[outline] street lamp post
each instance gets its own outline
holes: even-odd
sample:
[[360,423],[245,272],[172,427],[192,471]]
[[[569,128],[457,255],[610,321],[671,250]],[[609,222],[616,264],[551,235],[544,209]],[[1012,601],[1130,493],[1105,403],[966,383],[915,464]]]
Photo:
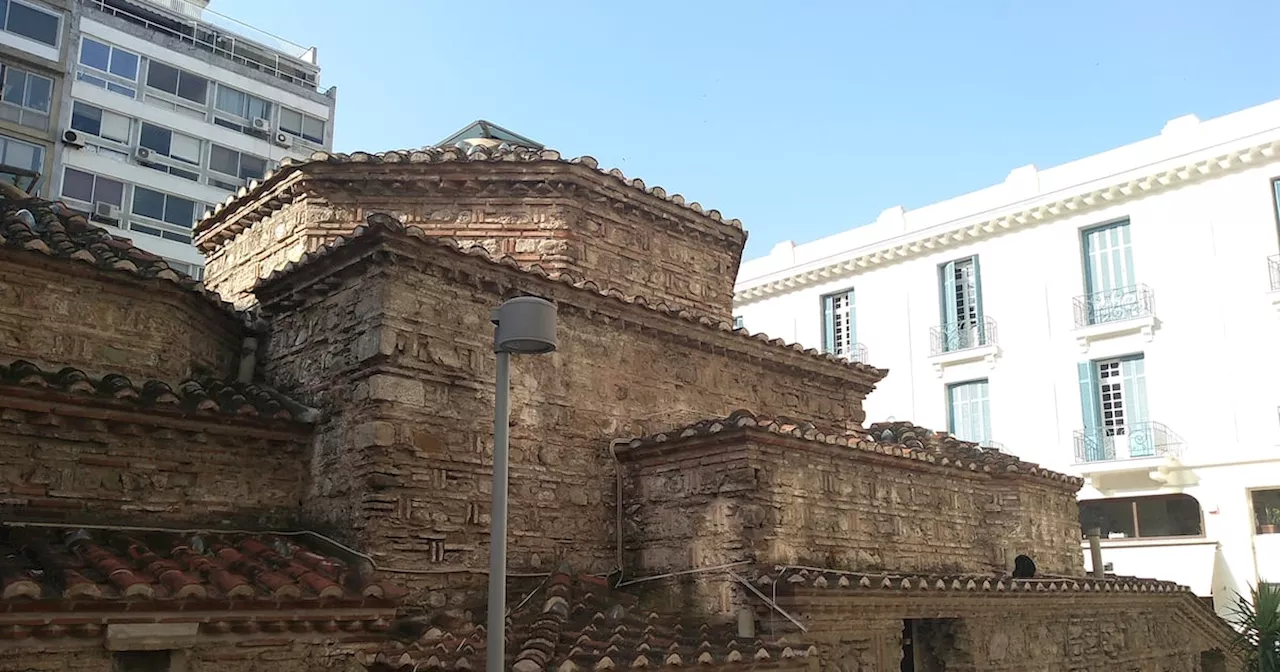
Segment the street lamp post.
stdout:
[[509,360],[511,354],[546,354],[557,348],[556,327],[557,311],[555,305],[544,299],[533,297],[517,297],[508,300],[492,311],[491,320],[495,325],[494,349],[496,356],[496,380],[492,494],[490,562],[486,653],[486,672],[502,672],[505,659],[505,601],[508,495],[509,430]]

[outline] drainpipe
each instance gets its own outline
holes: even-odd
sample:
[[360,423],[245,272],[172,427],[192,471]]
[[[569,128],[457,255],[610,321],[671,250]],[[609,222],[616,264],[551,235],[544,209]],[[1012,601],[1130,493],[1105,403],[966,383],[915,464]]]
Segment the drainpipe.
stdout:
[[620,585],[624,578],[624,548],[623,525],[623,478],[622,465],[616,453],[617,446],[630,444],[631,439],[615,439],[610,442],[609,450],[615,464],[616,484],[616,521],[615,519],[617,541],[615,559],[618,572],[618,579],[616,585]]
[[1099,579],[1105,578],[1105,567],[1103,563],[1100,539],[1100,527],[1089,528],[1086,532],[1090,548],[1093,576]]

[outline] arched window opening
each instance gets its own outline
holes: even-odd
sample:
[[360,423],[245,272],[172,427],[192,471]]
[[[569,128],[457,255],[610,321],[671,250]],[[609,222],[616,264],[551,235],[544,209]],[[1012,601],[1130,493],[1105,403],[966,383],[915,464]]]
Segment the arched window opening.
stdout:
[[1195,498],[1184,494],[1087,500],[1079,502],[1081,528],[1084,535],[1091,528],[1099,528],[1103,539],[1149,538],[1158,537],[1203,536],[1203,520],[1201,508]]

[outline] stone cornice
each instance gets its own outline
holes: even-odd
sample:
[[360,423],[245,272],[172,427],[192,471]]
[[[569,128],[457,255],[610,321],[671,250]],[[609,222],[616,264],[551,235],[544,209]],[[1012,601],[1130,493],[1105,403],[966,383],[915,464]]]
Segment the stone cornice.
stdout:
[[1247,169],[1276,158],[1280,140],[1266,139],[1267,133],[1148,165],[1146,174],[1137,174],[1142,168],[1129,171],[1122,176],[1098,179],[1081,186],[1041,195],[1028,200],[999,208],[996,215],[986,212],[833,255],[831,260],[806,264],[799,270],[787,269],[744,282],[734,293],[736,305],[746,305],[772,296],[790,293],[809,286],[855,276],[867,271],[1013,232],[1179,188],[1215,177]]
[[459,281],[498,286],[500,292],[531,293],[560,302],[565,308],[582,310],[620,326],[634,325],[642,330],[662,332],[670,338],[708,350],[734,352],[745,358],[766,362],[808,375],[838,379],[863,395],[869,394],[888,371],[769,338],[704,316],[697,317],[682,309],[652,303],[639,296],[627,296],[615,290],[600,290],[596,284],[562,273],[549,274],[538,266],[524,267],[509,257],[494,259],[482,246],[462,247],[450,239],[430,236],[385,214],[376,213],[349,238],[342,238],[261,280],[253,289],[265,314],[303,304],[309,295],[324,295],[341,280],[336,276],[345,268],[357,266],[380,249],[402,256],[407,263],[424,263],[459,276]]

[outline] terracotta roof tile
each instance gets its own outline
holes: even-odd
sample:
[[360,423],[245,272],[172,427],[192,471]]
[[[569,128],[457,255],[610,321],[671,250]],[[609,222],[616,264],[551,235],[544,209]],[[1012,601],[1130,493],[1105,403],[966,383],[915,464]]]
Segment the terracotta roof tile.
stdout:
[[808,348],[760,333],[753,334],[742,328],[735,329],[731,323],[694,315],[683,309],[669,306],[661,302],[652,302],[641,296],[630,296],[613,289],[602,290],[592,281],[579,278],[570,273],[556,272],[549,273],[539,265],[522,265],[510,256],[495,256],[479,245],[463,245],[453,238],[432,236],[415,227],[407,226],[395,217],[384,213],[372,213],[366,219],[366,224],[358,227],[348,237],[341,237],[293,262],[263,278],[255,285],[255,289],[284,278],[300,268],[311,265],[351,243],[364,237],[387,233],[407,235],[427,244],[451,251],[457,254],[479,258],[489,263],[506,266],[516,271],[559,282],[572,287],[704,326],[766,343],[772,346],[789,349],[815,358],[842,365],[874,377],[878,381],[888,374],[887,370]]
[[[785,639],[738,638],[735,626],[693,622],[685,616],[648,611],[635,596],[610,588],[602,578],[573,575],[563,569],[548,579],[541,590],[508,617],[507,669],[519,672],[550,670],[560,672],[657,667],[714,665],[755,669],[802,668],[817,651],[815,647]],[[369,669],[384,672],[479,669],[484,666],[485,632],[483,626],[469,625],[450,633],[431,627],[408,647],[361,658]]]
[[88,397],[141,409],[187,414],[219,414],[243,417],[302,422],[314,422],[311,413],[285,398],[256,385],[211,379],[189,380],[175,386],[154,379],[136,383],[121,374],[109,374],[95,379],[79,369],[66,367],[56,371],[43,371],[35,364],[19,359],[6,366],[0,365],[0,388],[9,386],[31,390],[45,390]]
[[[988,473],[1017,473],[1080,486],[1084,482],[1080,478],[1044,469],[1036,464],[1023,461],[1011,455],[958,440],[948,436],[938,439],[933,433],[906,423],[897,423],[913,427],[916,433],[899,440],[897,435],[883,433],[883,425],[873,424],[868,432],[850,431],[821,431],[811,423],[781,418],[769,418],[739,409],[725,418],[705,419],[683,427],[632,440],[628,447],[633,448],[667,443],[739,429],[762,431],[817,443],[830,444],[963,470]],[[929,444],[914,437],[924,432],[929,432]]]
[[844,591],[981,593],[1190,593],[1190,588],[1168,581],[1122,576],[1110,576],[1106,578],[1050,576],[1023,579],[1001,574],[924,575],[892,573],[865,573],[815,569],[791,569],[779,567],[759,572],[753,582],[758,586],[769,586],[777,583],[781,592],[798,588],[809,588]]
[[601,169],[596,159],[586,156],[565,160],[557,151],[550,149],[535,149],[504,143],[496,147],[473,145],[466,147],[431,147],[409,150],[399,150],[377,153],[357,152],[349,154],[321,152],[314,152],[309,159],[300,161],[288,158],[282,160],[280,168],[268,172],[261,181],[254,180],[207,213],[195,228],[200,233],[216,224],[225,214],[252,200],[259,193],[308,165],[320,163],[341,164],[432,164],[456,162],[518,162],[522,163],[547,162],[584,166],[615,179],[620,184],[710,219],[725,226],[738,230],[742,230],[742,223],[736,219],[726,219],[716,210],[704,209],[698,202],[689,202],[679,194],[668,194],[662,187],[648,187],[642,180],[628,178],[618,169]]
[[199,600],[206,608],[216,608],[215,602],[264,599],[301,602],[332,601],[399,600],[405,592],[375,577],[370,564],[338,558],[312,547],[303,536],[269,534],[165,531],[34,526],[17,523],[0,525],[0,608],[12,610],[17,603],[27,604],[25,611],[62,600],[118,601],[123,600]]
[[233,308],[217,294],[204,288],[203,284],[172,268],[160,257],[136,247],[127,239],[113,235],[105,229],[90,223],[84,215],[73,210],[64,203],[31,198],[19,200],[11,198],[7,191],[0,189],[0,247],[89,265],[104,271],[127,274],[136,278],[168,281],[187,291],[198,294],[222,308],[234,312]]

